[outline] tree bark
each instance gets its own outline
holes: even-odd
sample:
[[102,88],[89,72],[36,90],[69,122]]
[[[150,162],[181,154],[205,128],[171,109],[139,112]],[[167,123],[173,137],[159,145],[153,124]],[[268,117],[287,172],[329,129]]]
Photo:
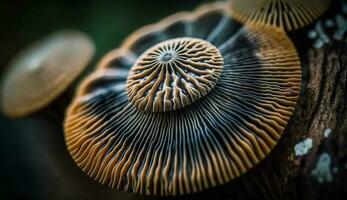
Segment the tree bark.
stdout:
[[[334,42],[320,49],[310,49],[308,55],[308,64],[303,64],[303,80],[302,89],[295,112],[288,125],[283,137],[269,156],[257,166],[241,177],[225,185],[208,190],[200,193],[177,198],[180,199],[289,199],[346,199],[347,189],[347,90],[347,44],[342,42]],[[312,146],[306,155],[296,156],[294,149],[296,145],[306,139],[312,139]]]
[[[310,59],[309,72],[310,76],[307,87],[304,89],[304,93],[298,112],[294,119],[294,123],[299,121],[297,129],[291,126],[292,134],[298,133],[298,138],[313,138],[313,147],[309,154],[301,158],[293,160],[293,167],[288,175],[291,177],[291,185],[296,186],[294,190],[302,192],[295,195],[306,199],[342,199],[346,198],[347,190],[347,113],[346,105],[347,101],[347,45],[344,43],[333,43],[320,50],[314,50],[310,52]],[[314,176],[314,172],[323,154],[329,155],[331,160],[329,168],[332,178],[331,180],[320,181]],[[330,128],[332,132],[331,135],[324,135],[324,132],[328,133]]]

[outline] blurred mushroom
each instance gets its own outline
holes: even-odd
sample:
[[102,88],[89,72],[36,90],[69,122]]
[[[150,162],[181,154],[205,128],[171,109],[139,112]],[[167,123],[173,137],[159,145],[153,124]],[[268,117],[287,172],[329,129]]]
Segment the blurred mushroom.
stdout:
[[10,64],[8,73],[5,75],[1,93],[1,104],[2,110],[7,116],[14,117],[21,117],[29,115],[46,107],[64,92],[88,65],[94,54],[94,46],[89,37],[82,33],[77,31],[66,31],[55,32],[36,42],[27,48],[14,58]]
[[[243,174],[262,160],[274,147],[280,138],[294,110],[300,90],[301,80],[301,68],[295,48],[284,32],[276,28],[251,26],[241,26],[229,14],[225,2],[206,5],[194,12],[177,14],[158,23],[141,29],[129,37],[119,49],[113,51],[104,57],[97,70],[82,82],[74,99],[67,112],[64,125],[67,148],[78,166],[87,174],[101,183],[117,189],[148,195],[180,195],[195,192],[225,183]],[[180,96],[177,100],[177,90]]]
[[268,25],[279,27],[288,31],[298,29],[307,25],[312,22],[324,13],[328,8],[330,4],[330,0],[318,0],[320,1],[312,0],[230,0],[231,13],[236,19],[249,24],[253,24]]

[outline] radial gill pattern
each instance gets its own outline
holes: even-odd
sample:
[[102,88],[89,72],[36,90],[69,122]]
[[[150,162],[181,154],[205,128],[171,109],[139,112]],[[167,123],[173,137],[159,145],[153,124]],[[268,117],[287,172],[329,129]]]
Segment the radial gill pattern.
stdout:
[[326,11],[330,4],[330,0],[262,0],[230,0],[232,15],[237,19],[243,22],[254,24],[269,25],[276,26],[289,31],[297,29],[305,26],[312,22],[316,19]]
[[[224,2],[203,7],[194,12],[176,15],[136,32],[128,38],[121,48],[110,53],[102,60],[97,70],[84,80],[67,112],[64,126],[67,147],[78,166],[91,177],[103,184],[121,190],[150,195],[179,195],[196,192],[225,183],[245,173],[263,159],[273,149],[280,138],[294,110],[300,89],[301,79],[301,71],[298,56],[292,44],[283,31],[273,28],[240,26],[228,13]],[[138,61],[147,63],[145,51],[163,42],[185,37],[202,39],[186,39],[187,44],[204,41],[208,41],[207,46],[213,50],[216,62],[213,66],[217,70],[213,73],[205,68],[196,68],[214,77],[207,80],[217,80],[219,75],[221,60],[212,46],[218,49],[223,59],[223,69],[217,82],[209,92],[187,105],[176,110],[172,109],[165,112],[154,112],[141,110],[129,100],[127,89],[128,74],[136,81],[132,72],[145,73],[145,70],[136,70]],[[160,54],[163,50],[153,53],[154,57],[169,60],[173,58],[174,54],[168,56]],[[198,55],[206,51],[200,51],[190,55]],[[160,62],[151,57],[152,62]],[[181,65],[174,70],[182,69]],[[158,90],[152,86],[151,90]]]
[[200,39],[190,38],[179,38],[162,42],[149,49],[141,56],[131,69],[127,84],[127,90],[130,101],[140,109],[147,111],[162,112],[178,109],[191,104],[207,94],[216,84],[222,72],[223,64],[223,59],[218,49],[208,42]]
[[29,46],[16,57],[14,58],[9,67],[9,70],[5,77],[2,87],[1,94],[1,106],[2,110],[7,116],[14,117],[22,117],[33,113],[47,106],[66,90],[88,65],[94,54],[95,48],[93,43],[90,38],[81,32],[68,30],[61,30],[53,33]]

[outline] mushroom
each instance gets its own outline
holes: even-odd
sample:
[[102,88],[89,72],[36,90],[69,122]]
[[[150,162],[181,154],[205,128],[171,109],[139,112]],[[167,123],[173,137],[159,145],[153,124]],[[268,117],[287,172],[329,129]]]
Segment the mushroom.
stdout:
[[272,27],[242,26],[231,17],[225,3],[207,4],[193,12],[177,14],[156,24],[147,26],[132,34],[121,46],[104,57],[95,71],[82,82],[72,103],[67,110],[64,126],[67,147],[76,164],[92,178],[110,187],[131,192],[150,195],[180,195],[196,192],[228,182],[245,173],[268,155],[278,142],[295,108],[301,85],[301,71],[299,59],[294,46],[283,31]]
[[1,106],[2,110],[7,116],[14,117],[23,117],[29,115],[46,107],[51,103],[65,91],[87,66],[93,56],[95,50],[92,42],[89,37],[82,33],[77,31],[64,30],[55,32],[29,46],[13,59],[9,66],[9,70],[5,75],[1,93]]
[[245,23],[249,24],[268,25],[279,27],[288,31],[298,29],[307,25],[312,22],[324,13],[328,8],[330,4],[330,0],[318,0],[320,1],[312,0],[230,0],[230,6],[232,15],[238,20]]
[[193,38],[179,38],[169,40],[162,42],[147,50],[137,61],[133,66],[127,80],[127,91],[130,101],[141,109],[145,110],[149,110],[154,112],[176,110],[192,103],[204,96],[215,86],[222,72],[223,66],[223,59],[218,49],[210,43],[204,40]]

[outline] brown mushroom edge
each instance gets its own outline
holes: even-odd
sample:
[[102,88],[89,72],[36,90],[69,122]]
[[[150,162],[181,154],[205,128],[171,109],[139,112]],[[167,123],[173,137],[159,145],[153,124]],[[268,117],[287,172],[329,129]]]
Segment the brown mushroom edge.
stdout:
[[243,23],[251,25],[264,25],[275,26],[285,30],[290,31],[298,29],[303,27],[311,23],[318,18],[327,10],[330,5],[330,0],[318,0],[320,1],[312,0],[252,0],[230,0],[231,14],[238,20]]
[[[278,142],[295,108],[301,85],[301,68],[297,53],[293,45],[284,32],[276,28],[252,26],[242,26],[234,21],[225,9],[225,4],[214,4],[189,14],[180,15],[179,20],[166,19],[158,24],[148,26],[145,34],[136,33],[130,36],[120,49],[110,52],[100,63],[97,70],[82,82],[72,103],[67,111],[64,125],[67,148],[78,166],[91,177],[103,184],[116,189],[147,195],[181,195],[195,192],[226,183],[245,173],[268,155]],[[222,72],[215,86],[205,95],[190,104],[175,110],[160,112],[144,111],[135,106],[128,97],[127,89],[127,79],[132,67],[146,50],[162,42],[179,37],[187,37],[205,40],[215,46],[221,54],[224,62]],[[206,29],[195,24],[210,22],[212,18],[216,27]],[[186,28],[177,35],[179,28],[171,35],[172,27]],[[201,34],[200,28],[211,31],[207,34]],[[148,27],[155,27],[151,33]]]
[[15,118],[24,117],[40,110],[46,107],[51,103],[68,88],[71,84],[81,73],[88,65],[94,54],[95,48],[91,39],[87,36],[79,31],[67,30],[62,30],[53,33],[34,43],[25,49],[13,59],[5,76],[2,84],[1,97],[1,107],[4,114],[9,117]]

